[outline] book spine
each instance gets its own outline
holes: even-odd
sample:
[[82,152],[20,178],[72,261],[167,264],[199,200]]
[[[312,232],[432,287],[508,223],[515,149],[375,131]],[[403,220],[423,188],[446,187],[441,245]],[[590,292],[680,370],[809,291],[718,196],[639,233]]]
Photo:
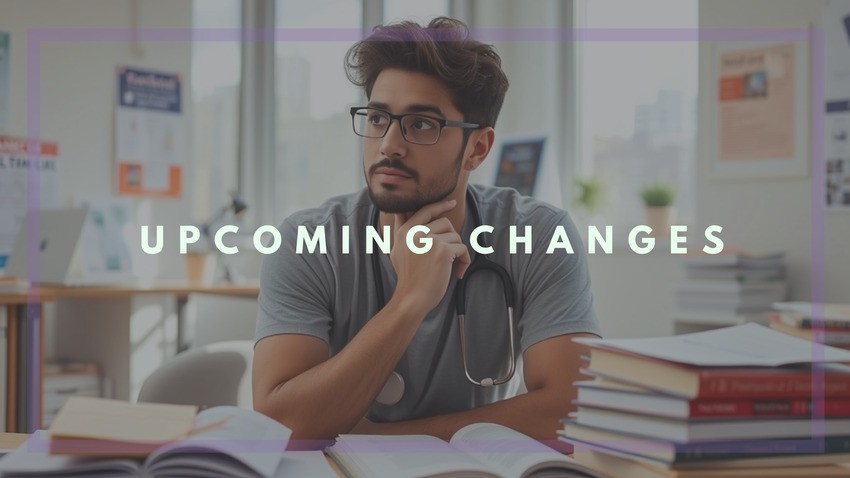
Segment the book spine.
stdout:
[[813,383],[822,392],[824,397],[837,398],[850,398],[850,375],[836,376],[825,375],[822,381],[805,374],[784,375],[774,374],[740,374],[731,375],[720,372],[702,372],[699,377],[699,389],[696,398],[703,399],[715,398],[719,399],[742,398],[756,399],[767,398],[783,398],[790,399],[811,398],[813,391]]
[[[690,403],[690,418],[696,418],[762,417],[812,416],[812,400],[788,400],[778,399],[776,400],[748,400],[726,401],[696,401]],[[818,415],[829,417],[850,416],[850,400],[835,400],[829,399],[823,401],[823,409],[818,411]]]
[[837,436],[814,439],[803,438],[799,439],[754,440],[750,441],[697,442],[676,444],[674,463],[680,463],[764,457],[791,454],[834,454],[850,452],[850,436]]
[[[818,321],[818,326],[827,329],[850,330],[850,320],[834,320],[826,319],[822,321]],[[799,320],[801,328],[810,329],[814,328],[816,322],[809,318],[803,318]]]

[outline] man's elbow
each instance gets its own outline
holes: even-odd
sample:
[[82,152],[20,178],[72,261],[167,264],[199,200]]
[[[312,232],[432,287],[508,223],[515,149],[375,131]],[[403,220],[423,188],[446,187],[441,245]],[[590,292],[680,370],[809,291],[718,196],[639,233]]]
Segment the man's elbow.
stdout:
[[290,438],[291,446],[296,446],[300,449],[317,449],[310,446],[326,445],[328,440],[333,440],[338,435],[334,431],[322,430],[320,417],[311,417],[309,413],[301,409],[295,404],[287,403],[280,395],[280,385],[270,392],[255,393],[253,399],[253,409],[281,423],[291,430],[292,434]]

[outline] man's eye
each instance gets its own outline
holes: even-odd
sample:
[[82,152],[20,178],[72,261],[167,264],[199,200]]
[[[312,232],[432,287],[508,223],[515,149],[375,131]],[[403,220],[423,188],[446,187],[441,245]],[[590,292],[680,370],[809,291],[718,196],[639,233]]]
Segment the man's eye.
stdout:
[[386,124],[387,118],[386,116],[377,114],[372,115],[368,116],[368,120],[370,124],[378,126]]
[[412,122],[411,126],[415,129],[420,130],[427,130],[432,129],[438,127],[435,121],[425,118],[415,118]]

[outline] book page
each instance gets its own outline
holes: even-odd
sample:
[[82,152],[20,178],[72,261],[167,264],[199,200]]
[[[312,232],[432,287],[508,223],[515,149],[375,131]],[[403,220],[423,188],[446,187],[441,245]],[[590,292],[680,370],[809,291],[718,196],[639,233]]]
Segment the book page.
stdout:
[[378,436],[374,435],[341,435],[333,446],[328,449],[332,457],[349,476],[372,477],[414,478],[454,476],[465,477],[502,477],[485,465],[465,455],[444,441],[434,437],[423,435]]
[[286,448],[291,432],[287,427],[261,413],[232,406],[221,406],[207,409],[198,414],[194,429],[203,431],[194,433],[184,440],[166,445],[149,456],[146,467],[151,474],[167,473],[171,467],[183,467],[191,469],[214,471],[227,471],[234,476],[247,476],[251,472],[263,477],[272,476],[280,463],[283,452]]
[[140,469],[140,461],[131,459],[100,459],[84,458],[64,455],[60,456],[47,454],[49,437],[47,432],[43,430],[37,430],[28,440],[12,452],[4,456],[0,462],[0,474],[7,476],[13,475],[21,478],[30,477],[36,478],[65,477],[71,474],[90,474],[94,476],[136,476]]
[[453,447],[470,455],[503,475],[514,477],[524,477],[535,476],[535,472],[552,469],[570,470],[576,473],[550,473],[554,476],[593,476],[591,472],[570,458],[517,431],[501,425],[490,423],[479,423],[466,426],[454,434],[450,442]]
[[577,338],[576,342],[597,347],[619,350],[679,363],[700,366],[774,366],[820,362],[850,362],[850,352],[832,347],[815,345],[811,342],[784,334],[754,323],[701,332],[667,337],[626,339],[611,339]]

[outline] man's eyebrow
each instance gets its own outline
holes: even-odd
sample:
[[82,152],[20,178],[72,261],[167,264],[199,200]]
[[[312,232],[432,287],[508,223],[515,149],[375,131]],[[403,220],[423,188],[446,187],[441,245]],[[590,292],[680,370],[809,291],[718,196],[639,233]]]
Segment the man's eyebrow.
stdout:
[[[419,113],[430,112],[444,118],[445,116],[441,109],[435,105],[425,104],[413,104],[406,107],[405,113]],[[369,102],[367,106],[369,107],[381,109],[389,111],[389,104],[378,102]]]

